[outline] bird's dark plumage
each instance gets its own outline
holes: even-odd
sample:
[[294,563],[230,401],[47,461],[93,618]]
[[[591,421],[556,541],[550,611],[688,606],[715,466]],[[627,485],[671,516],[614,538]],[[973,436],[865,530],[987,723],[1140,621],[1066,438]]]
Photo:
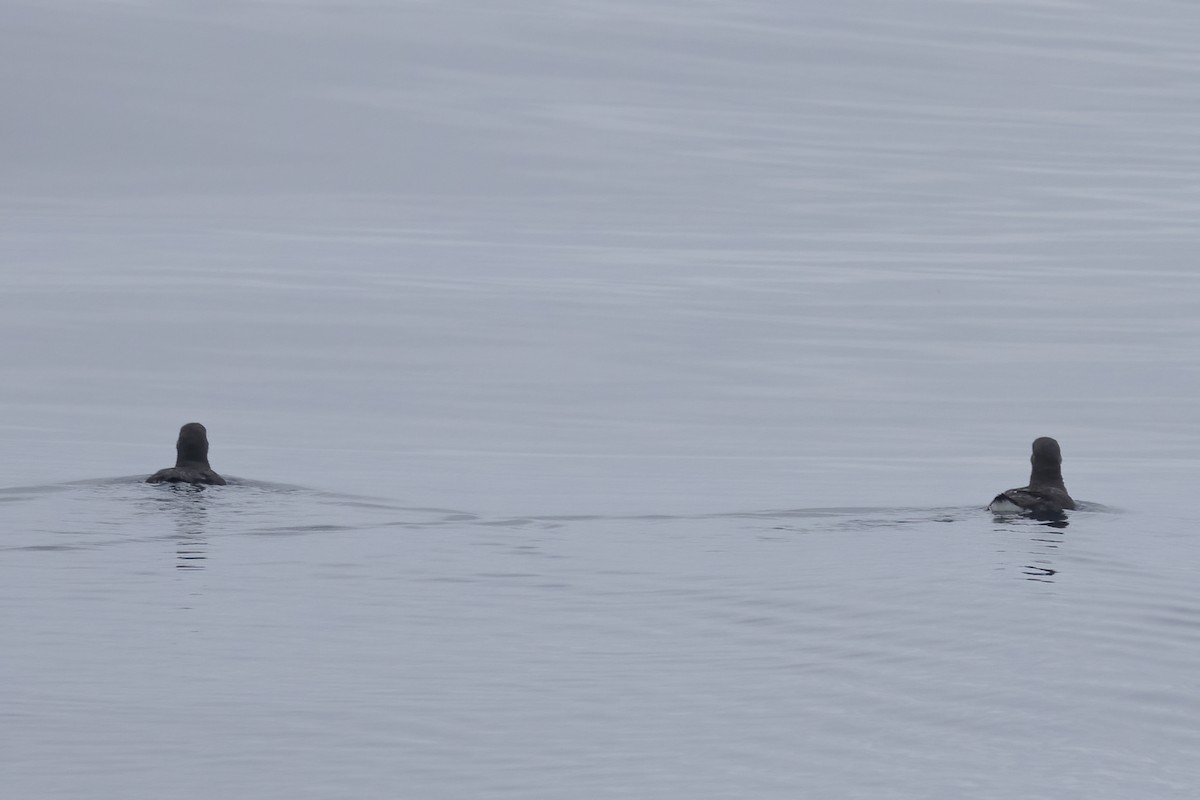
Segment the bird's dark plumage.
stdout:
[[176,446],[177,458],[175,467],[162,469],[147,479],[146,483],[177,483],[225,485],[226,481],[210,467],[208,460],[208,443],[206,429],[202,424],[193,422],[181,427]]
[[1031,458],[1032,469],[1029,484],[1024,487],[1005,491],[995,497],[988,508],[995,512],[1010,512],[1023,511],[1038,514],[1060,514],[1065,510],[1074,510],[1077,505],[1066,490],[1061,471],[1062,458],[1060,446],[1054,438],[1040,437],[1033,442]]

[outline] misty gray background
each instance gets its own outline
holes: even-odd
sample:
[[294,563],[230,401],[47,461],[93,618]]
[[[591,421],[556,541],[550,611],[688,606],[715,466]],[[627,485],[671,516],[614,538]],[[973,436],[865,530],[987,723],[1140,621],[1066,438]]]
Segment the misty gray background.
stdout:
[[[0,477],[0,505],[1,763],[23,797],[799,797],[1195,797],[1200,609],[1189,509],[1200,459],[1197,430],[1200,7],[1178,2],[744,1],[676,2],[0,2]],[[1029,442],[1044,434],[1061,440],[1068,488],[1087,504],[1064,530],[993,518],[981,509],[996,491],[1026,482]],[[172,462],[178,425],[195,419],[209,426],[213,467],[243,483],[198,494],[140,485],[136,479]]]

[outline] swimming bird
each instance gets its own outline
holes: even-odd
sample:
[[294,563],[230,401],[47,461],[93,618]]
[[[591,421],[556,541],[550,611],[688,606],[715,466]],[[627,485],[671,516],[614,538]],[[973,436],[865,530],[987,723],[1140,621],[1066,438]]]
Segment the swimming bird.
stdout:
[[1033,442],[1031,460],[1032,467],[1029,484],[1025,487],[1008,490],[996,496],[988,506],[988,510],[999,513],[1030,512],[1036,515],[1050,515],[1061,514],[1063,510],[1073,510],[1077,506],[1067,491],[1061,473],[1062,458],[1059,443],[1051,437],[1040,437]]
[[208,444],[206,428],[200,423],[192,422],[182,426],[176,443],[177,459],[175,467],[160,470],[148,478],[146,483],[177,483],[226,485],[226,481],[218,474],[213,471],[208,460]]

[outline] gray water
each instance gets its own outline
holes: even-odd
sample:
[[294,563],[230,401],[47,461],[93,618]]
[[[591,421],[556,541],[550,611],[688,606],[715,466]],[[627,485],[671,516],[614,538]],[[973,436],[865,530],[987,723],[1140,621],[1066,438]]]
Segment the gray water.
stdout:
[[[1176,2],[820,2],[198,3],[11,0],[0,5],[0,336],[0,642],[0,769],[6,796],[25,798],[559,798],[563,797],[1194,798],[1200,790],[1200,593],[1191,507],[1199,461],[1200,307],[1194,256],[1200,243],[1200,7]],[[982,511],[995,492],[1026,482],[1030,441],[1044,434],[1060,439],[1067,484],[1082,507],[1056,526]],[[213,465],[231,485],[200,490],[143,485],[144,475],[171,463],[177,427],[194,419],[209,426]]]

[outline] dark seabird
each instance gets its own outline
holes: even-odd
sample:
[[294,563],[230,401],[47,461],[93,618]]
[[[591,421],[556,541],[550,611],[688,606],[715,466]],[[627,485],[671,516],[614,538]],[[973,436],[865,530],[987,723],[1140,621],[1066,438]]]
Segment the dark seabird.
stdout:
[[225,485],[226,481],[218,474],[213,471],[208,461],[208,443],[206,428],[200,423],[192,422],[182,426],[176,443],[177,459],[175,467],[162,469],[147,479],[146,483],[179,483]]
[[1074,510],[1077,506],[1068,493],[1063,480],[1061,470],[1062,455],[1058,441],[1049,437],[1040,437],[1033,442],[1031,459],[1032,469],[1028,486],[1009,490],[997,495],[987,508],[991,511],[1001,513],[1030,512],[1036,515],[1051,515],[1060,514],[1065,510]]

